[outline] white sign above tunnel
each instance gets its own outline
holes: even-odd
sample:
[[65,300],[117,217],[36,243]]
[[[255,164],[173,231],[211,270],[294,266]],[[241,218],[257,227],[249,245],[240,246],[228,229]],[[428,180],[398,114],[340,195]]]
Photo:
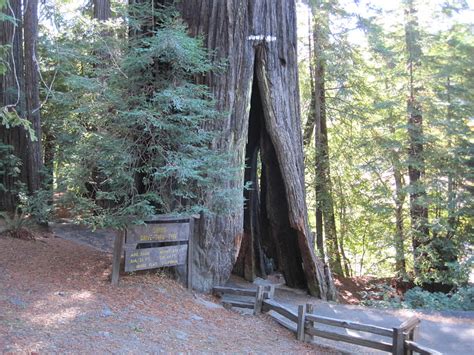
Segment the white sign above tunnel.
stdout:
[[248,40],[253,41],[260,41],[271,42],[276,41],[276,37],[275,36],[267,35],[250,35],[249,37],[248,35]]

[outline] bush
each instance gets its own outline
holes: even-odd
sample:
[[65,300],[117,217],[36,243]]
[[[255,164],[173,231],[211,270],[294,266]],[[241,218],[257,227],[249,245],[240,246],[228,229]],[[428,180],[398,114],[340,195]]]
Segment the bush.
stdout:
[[[233,167],[228,155],[213,148],[218,135],[221,115],[215,108],[216,104],[208,88],[195,82],[211,70],[215,72],[222,69],[222,64],[211,61],[211,53],[206,52],[201,39],[189,37],[186,27],[172,9],[162,9],[155,12],[143,5],[131,7],[133,15],[130,19],[138,32],[124,42],[121,36],[128,31],[127,23],[118,21],[117,28],[104,28],[94,23],[76,23],[74,28],[84,34],[84,40],[79,43],[65,36],[57,39],[64,52],[71,53],[67,61],[62,57],[58,80],[63,86],[50,103],[52,112],[57,112],[55,135],[61,148],[58,157],[58,190],[65,193],[62,198],[74,207],[73,213],[80,220],[98,227],[109,226],[116,227],[130,222],[129,218],[137,221],[157,213],[196,213],[201,211],[222,212],[241,205],[232,199],[243,194],[224,188],[241,167]],[[141,28],[146,28],[151,15],[156,17],[161,25],[143,34]],[[104,56],[112,59],[109,65],[103,66]],[[108,33],[107,46],[104,47],[103,33]],[[85,52],[88,60],[82,60]]]
[[399,297],[387,297],[388,293],[387,292],[382,300],[364,300],[363,305],[379,308],[396,308],[419,309],[435,310],[439,311],[448,310],[474,311],[474,286],[465,286],[459,288],[455,291],[447,294],[439,292],[431,292],[423,290],[419,287],[416,287],[407,291],[404,296],[403,300]]
[[474,310],[474,287],[469,286],[459,288],[456,292],[446,294],[439,292],[432,292],[425,291],[418,287],[416,287],[408,291],[405,295],[405,299],[403,303],[406,307],[404,308],[411,308],[416,309],[416,308],[436,310]]

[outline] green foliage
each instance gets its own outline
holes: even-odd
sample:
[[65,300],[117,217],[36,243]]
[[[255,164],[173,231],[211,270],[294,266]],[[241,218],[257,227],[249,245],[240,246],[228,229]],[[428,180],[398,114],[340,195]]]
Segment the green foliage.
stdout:
[[20,117],[20,116],[15,109],[7,107],[0,107],[0,125],[1,125],[8,129],[14,127],[22,127],[27,132],[29,136],[31,141],[36,141],[37,139],[36,135],[31,123],[28,119]]
[[458,286],[467,284],[469,280],[469,275],[472,268],[472,258],[464,257],[464,254],[460,255],[464,248],[464,246],[455,245],[455,241],[441,237],[430,240],[430,242],[423,246],[420,250],[426,257],[419,266],[422,271],[415,279],[416,284],[437,283]]
[[[0,45],[0,76],[7,72],[9,68],[9,64],[8,57],[10,53],[11,49],[11,44],[7,44],[3,43],[5,44]],[[0,0],[0,24],[5,22],[9,22],[14,24],[16,23],[16,19],[10,15],[10,11],[6,11],[8,8],[8,0]]]
[[42,190],[36,191],[33,195],[29,195],[24,192],[25,188],[21,186],[18,194],[19,200],[14,212],[12,214],[8,212],[0,212],[0,217],[5,221],[5,229],[13,235],[21,236],[22,231],[30,227],[34,222],[44,224],[48,222],[51,216],[53,208],[50,200],[51,198],[51,192],[47,190]]
[[461,287],[454,292],[446,294],[439,292],[432,292],[426,291],[418,287],[409,290],[405,293],[403,301],[400,297],[390,297],[388,292],[382,292],[383,298],[382,300],[366,300],[362,303],[367,306],[382,308],[396,308],[419,309],[423,309],[441,311],[449,310],[470,311],[474,310],[474,286],[464,286],[466,287]]
[[[131,26],[138,32],[125,43],[120,36],[128,30],[121,20],[104,24],[83,20],[65,24],[64,35],[59,35],[52,43],[50,38],[43,38],[43,51],[48,53],[54,71],[44,75],[56,76],[56,90],[46,110],[51,114],[48,125],[61,149],[57,153],[57,182],[59,190],[66,192],[60,202],[72,207],[73,213],[83,221],[98,226],[118,226],[157,213],[195,213],[203,210],[224,212],[232,209],[235,204],[225,189],[220,188],[233,172],[226,155],[213,149],[213,142],[216,136],[214,127],[219,125],[220,116],[207,86],[196,84],[196,79],[211,70],[218,71],[223,67],[221,63],[213,64],[199,39],[191,38],[182,22],[172,9],[163,9],[153,14],[160,25],[145,32],[141,31],[152,15],[151,9],[141,6],[131,8]],[[83,40],[78,44],[73,33],[83,33]]]
[[6,74],[8,67],[7,57],[10,50],[10,46],[8,45],[0,45],[0,75]]
[[31,195],[23,195],[23,198],[21,199],[20,206],[21,210],[29,216],[33,220],[37,223],[42,224],[47,224],[50,220],[54,210],[54,207],[52,203],[52,194],[50,190],[46,189],[41,189],[36,191]]
[[[30,195],[26,194],[26,187],[24,183],[20,182],[17,178],[20,174],[21,160],[13,154],[13,146],[2,144],[0,140],[0,191],[0,192],[14,195],[18,203],[12,217],[4,211],[1,218],[5,219],[8,230],[18,231],[29,223],[29,220],[35,220],[40,223],[47,223],[52,212],[52,207],[50,204],[51,192],[46,190],[39,190]],[[14,187],[8,191],[2,182],[5,178],[15,180]]]
[[[20,159],[13,154],[13,147],[10,145],[5,145],[0,140],[0,177],[14,178],[18,176],[20,172]],[[0,179],[0,191],[5,192],[7,188],[1,183]]]
[[15,234],[19,233],[21,230],[30,226],[30,221],[27,217],[27,213],[18,206],[12,214],[5,212],[0,212],[0,218],[4,219],[5,227],[5,231]]
[[[325,77],[331,174],[339,238],[343,240],[346,255],[350,263],[353,274],[370,274],[380,276],[391,276],[395,273],[397,230],[396,220],[397,203],[401,204],[402,231],[404,238],[402,245],[408,272],[413,271],[412,228],[409,211],[409,192],[421,187],[409,185],[408,164],[412,164],[408,156],[407,118],[408,72],[403,8],[386,11],[372,5],[355,18],[340,11],[331,11],[326,29],[330,44],[325,48],[326,70]],[[414,49],[417,65],[416,80],[420,87],[419,99],[422,105],[424,132],[423,136],[425,169],[422,179],[428,196],[416,202],[426,205],[430,212],[427,224],[430,232],[420,250],[426,257],[416,279],[419,284],[437,282],[458,285],[465,284],[467,279],[466,248],[473,243],[472,214],[472,126],[474,90],[472,78],[474,40],[472,26],[457,23],[443,15],[443,3],[437,3],[438,7],[422,8],[423,14],[445,24],[436,31],[422,22],[418,23],[419,30],[411,34],[418,38],[418,47]],[[308,205],[314,207],[314,146],[306,147],[306,178],[308,185]],[[303,114],[307,113],[310,105],[310,81],[304,61],[300,73]],[[354,26],[365,33],[363,40],[354,41],[347,35]],[[317,2],[336,10],[340,4],[335,0]],[[400,187],[396,187],[395,176],[398,171],[400,175]],[[388,27],[386,18],[393,18]],[[310,221],[314,225],[314,216],[310,216]]]

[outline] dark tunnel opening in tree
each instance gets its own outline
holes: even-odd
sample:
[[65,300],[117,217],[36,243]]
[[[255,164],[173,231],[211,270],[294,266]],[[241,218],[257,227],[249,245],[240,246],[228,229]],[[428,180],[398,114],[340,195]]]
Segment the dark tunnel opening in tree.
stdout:
[[244,232],[238,258],[233,272],[249,281],[254,281],[256,277],[265,278],[277,270],[284,275],[287,285],[294,287],[304,287],[306,283],[302,267],[302,260],[298,245],[297,232],[290,226],[288,204],[286,197],[284,182],[274,146],[265,126],[265,113],[256,73],[254,75],[252,86],[251,103],[249,116],[248,137],[246,148],[245,188],[243,192],[245,201],[244,212]]

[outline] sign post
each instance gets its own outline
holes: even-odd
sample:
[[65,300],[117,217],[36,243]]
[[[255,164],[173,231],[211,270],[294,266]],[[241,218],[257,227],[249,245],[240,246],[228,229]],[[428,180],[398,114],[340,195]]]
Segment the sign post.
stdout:
[[138,225],[130,227],[123,231],[118,231],[114,245],[114,250],[112,274],[112,284],[117,285],[119,280],[120,262],[122,254],[125,253],[125,264],[124,271],[127,272],[183,265],[187,265],[186,269],[187,279],[187,288],[192,290],[192,264],[193,246],[194,220],[200,216],[184,217],[177,217],[162,215],[146,221],[144,225]]

